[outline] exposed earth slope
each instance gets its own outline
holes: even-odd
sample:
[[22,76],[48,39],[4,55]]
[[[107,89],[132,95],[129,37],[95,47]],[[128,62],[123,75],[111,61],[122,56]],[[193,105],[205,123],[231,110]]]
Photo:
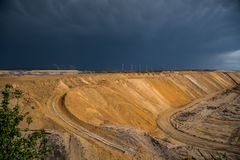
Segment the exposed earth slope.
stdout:
[[0,77],[0,87],[2,88],[7,83],[11,83],[15,86],[23,90],[25,99],[22,105],[29,106],[34,106],[35,109],[31,112],[34,122],[31,129],[42,128],[47,129],[51,133],[51,141],[57,150],[55,152],[55,156],[49,157],[53,159],[59,156],[65,159],[171,159],[183,159],[187,158],[204,159],[215,159],[227,157],[233,159],[240,159],[240,112],[239,108],[240,104],[240,88],[235,88],[240,82],[240,72],[186,71],[168,71],[157,73],[114,73],[96,74],[60,75],[32,76],[16,76],[10,77],[6,76]]

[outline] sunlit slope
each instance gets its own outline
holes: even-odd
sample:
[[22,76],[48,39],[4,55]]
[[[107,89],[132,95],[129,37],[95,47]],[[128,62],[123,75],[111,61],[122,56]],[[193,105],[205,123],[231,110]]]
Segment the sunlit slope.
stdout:
[[[240,72],[200,71],[164,71],[166,72],[144,73],[105,73],[62,75],[26,76],[0,76],[0,88],[3,88],[5,84],[10,83],[15,87],[24,91],[23,102],[24,111],[30,111],[34,123],[30,127],[30,129],[36,129],[43,128],[53,133],[58,132],[65,134],[60,136],[64,139],[65,144],[69,151],[69,155],[70,159],[155,159],[154,157],[169,159],[170,154],[174,160],[179,156],[174,154],[177,145],[181,145],[177,141],[181,142],[181,138],[176,134],[175,140],[169,137],[169,120],[167,115],[171,116],[174,110],[182,109],[181,107],[201,97],[208,97],[207,95],[235,86],[240,82]],[[204,142],[196,140],[196,137],[192,137],[195,147]],[[175,129],[170,129],[171,133],[176,133]],[[162,127],[165,123],[168,129]],[[160,126],[159,121],[164,122]],[[74,140],[69,135],[75,137]],[[23,126],[28,124],[20,124]],[[182,151],[178,152],[182,155]],[[213,144],[209,142],[210,146]]]
[[236,72],[222,73],[224,72],[162,72],[164,73],[146,74],[123,74],[83,77],[81,80],[81,84],[78,84],[66,93],[64,100],[64,103],[67,109],[77,118],[90,124],[97,125],[121,125],[133,127],[147,131],[151,131],[155,129],[157,116],[163,111],[171,107],[180,107],[192,101],[193,100],[208,94],[228,88],[235,85],[240,81],[240,74]]
[[[0,86],[2,89],[5,84],[10,83],[24,91],[24,96],[28,98],[31,102],[31,106],[35,106],[33,118],[36,119],[33,128],[43,127],[44,128],[55,129],[59,128],[58,121],[54,120],[53,116],[49,114],[47,104],[51,96],[56,94],[55,90],[60,87],[59,84],[63,84],[68,88],[64,100],[65,107],[75,116],[79,119],[93,125],[114,125],[135,127],[147,131],[151,131],[155,129],[157,116],[161,116],[161,112],[171,107],[180,107],[198,98],[217,91],[231,87],[240,82],[240,72],[223,72],[201,71],[168,71],[170,72],[150,73],[115,73],[93,74],[65,75],[29,76],[0,77]],[[52,124],[52,120],[58,122]]]

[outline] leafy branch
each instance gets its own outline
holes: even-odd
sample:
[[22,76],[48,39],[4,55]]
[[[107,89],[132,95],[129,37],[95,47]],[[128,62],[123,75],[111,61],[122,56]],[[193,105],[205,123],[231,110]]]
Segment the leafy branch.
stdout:
[[[8,83],[2,91],[2,101],[0,105],[0,160],[17,159],[42,159],[46,158],[50,151],[47,137],[46,136],[46,131],[42,130],[29,131],[29,127],[33,121],[30,116],[26,117],[29,113],[27,111],[26,113],[20,112],[20,108],[19,101],[22,96],[22,91],[18,89],[15,89]],[[23,129],[19,127],[19,123],[25,119],[27,121],[28,127]],[[10,107],[10,98],[13,96],[17,101],[14,107]]]

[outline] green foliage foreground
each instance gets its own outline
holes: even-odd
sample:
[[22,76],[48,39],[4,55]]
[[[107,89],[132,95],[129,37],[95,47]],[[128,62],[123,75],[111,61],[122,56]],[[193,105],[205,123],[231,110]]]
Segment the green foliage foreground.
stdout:
[[[13,89],[12,85],[7,84],[2,91],[2,101],[0,105],[0,160],[19,159],[25,160],[32,159],[45,159],[49,152],[49,148],[45,131],[44,130],[30,131],[29,126],[32,122],[32,118],[28,114],[30,113],[21,113],[24,111],[20,111],[19,100],[21,98],[22,94],[21,90]],[[23,129],[19,127],[19,123],[24,120],[28,123],[28,127]],[[17,101],[14,106],[10,107],[10,99],[16,99]]]

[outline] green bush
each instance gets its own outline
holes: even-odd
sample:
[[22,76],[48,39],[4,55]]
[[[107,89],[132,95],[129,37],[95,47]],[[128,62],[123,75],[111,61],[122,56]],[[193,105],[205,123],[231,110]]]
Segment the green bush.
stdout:
[[[12,85],[7,84],[2,91],[2,101],[0,105],[0,160],[19,159],[23,160],[34,159],[45,159],[49,152],[49,147],[46,134],[44,130],[37,130],[33,131],[29,130],[29,126],[32,122],[32,117],[28,116],[29,112],[21,113],[24,111],[20,111],[19,100],[22,95],[22,91],[17,89],[13,89]],[[28,127],[26,128],[19,128],[19,122],[26,120]],[[10,99],[14,99],[18,100],[14,106],[10,105]]]

